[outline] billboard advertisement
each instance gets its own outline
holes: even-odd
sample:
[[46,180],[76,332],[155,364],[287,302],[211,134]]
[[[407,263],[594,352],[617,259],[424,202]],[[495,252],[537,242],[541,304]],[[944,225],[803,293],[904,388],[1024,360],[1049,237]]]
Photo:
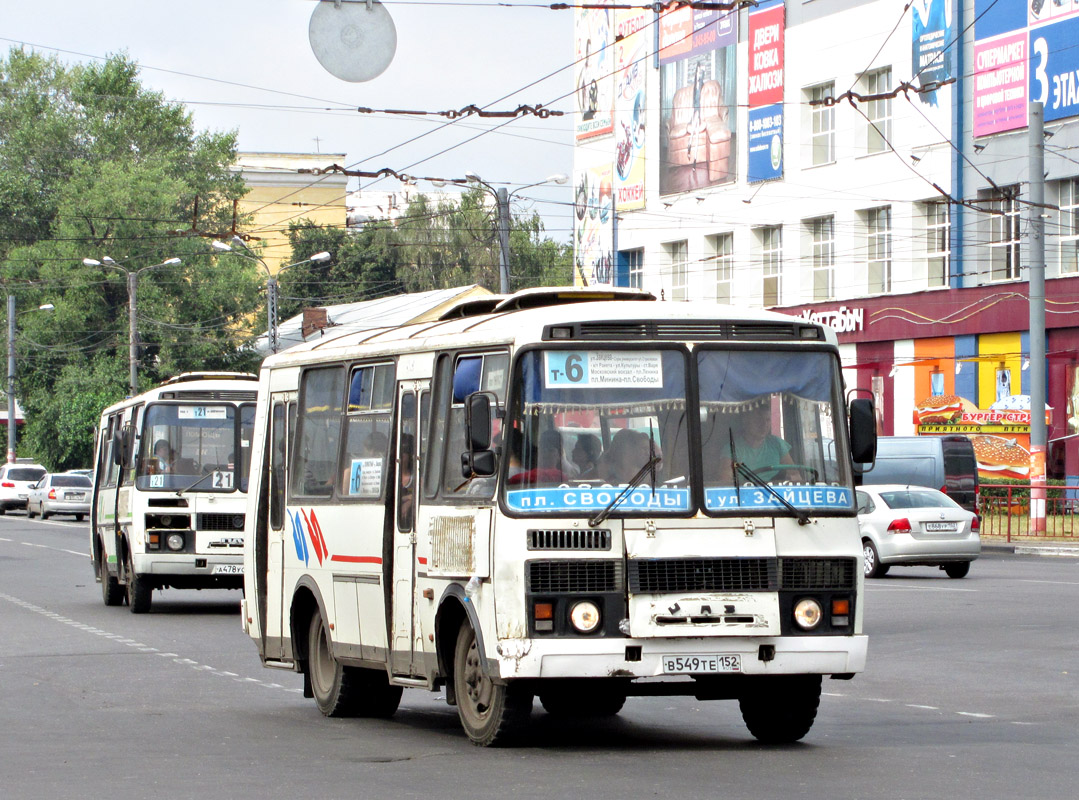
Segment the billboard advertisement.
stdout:
[[737,11],[681,7],[664,12],[659,19],[660,54],[660,194],[671,194],[734,181],[736,176],[736,82]]
[[[955,39],[952,23],[952,11],[954,0],[912,0],[912,69],[920,88],[952,77],[952,47]],[[934,106],[937,102],[937,91],[928,91],[918,95],[921,101]]]
[[613,12],[606,8],[579,8],[575,10],[574,29],[575,36],[576,102],[576,137],[578,141],[613,133],[614,53]]
[[640,9],[623,9],[616,12],[616,40],[615,143],[615,203],[619,211],[645,208],[645,179],[646,75],[651,59],[650,37],[648,33],[653,15],[651,11]]
[[1027,125],[1027,103],[1034,101],[1044,104],[1046,122],[1079,115],[1079,52],[1074,44],[1079,38],[1079,2],[1052,0],[975,0],[974,135],[979,136],[1022,128]]
[[575,194],[574,207],[574,233],[575,285],[614,284],[613,244],[615,211],[613,201],[612,164],[577,170],[574,177]]
[[754,183],[781,178],[783,174],[783,121],[785,10],[781,0],[767,0],[750,12],[748,20],[749,38],[747,141],[747,182]]

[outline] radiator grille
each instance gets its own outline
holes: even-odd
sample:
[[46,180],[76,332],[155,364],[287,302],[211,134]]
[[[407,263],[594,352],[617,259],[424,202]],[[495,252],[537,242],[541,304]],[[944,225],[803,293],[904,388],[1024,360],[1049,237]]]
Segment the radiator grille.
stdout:
[[623,591],[622,566],[620,561],[597,561],[553,560],[551,561],[532,561],[527,564],[528,587],[531,594],[594,593]]
[[703,341],[752,340],[777,341],[801,341],[821,339],[820,330],[817,326],[795,322],[783,323],[717,321],[678,321],[647,320],[643,321],[619,321],[585,322],[574,325],[573,339],[644,339],[682,341],[686,340]]
[[825,559],[807,558],[783,558],[781,562],[782,588],[798,590],[849,590],[855,587],[856,564],[854,559],[846,558]]
[[535,529],[527,531],[527,546],[529,550],[611,550],[611,534],[609,530],[544,530]]
[[209,531],[244,531],[244,514],[210,513],[196,514],[196,526],[198,530]]
[[701,592],[774,591],[777,587],[777,566],[775,558],[701,558],[697,559],[634,559],[629,561],[629,583],[631,592],[638,593]]

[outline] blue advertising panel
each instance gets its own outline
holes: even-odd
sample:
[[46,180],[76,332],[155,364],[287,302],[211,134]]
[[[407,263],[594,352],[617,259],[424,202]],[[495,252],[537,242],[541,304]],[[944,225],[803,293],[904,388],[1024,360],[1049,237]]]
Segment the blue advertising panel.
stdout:
[[752,183],[782,178],[783,173],[783,108],[781,103],[748,110],[748,167],[747,182]]
[[1079,49],[1075,46],[1079,39],[1079,16],[1071,16],[1052,23],[1032,28],[1030,32],[1030,96],[1032,101],[1042,102],[1044,106],[1044,120],[1049,121],[1079,115]]
[[[949,0],[914,0],[912,7],[912,56],[913,70],[920,87],[952,77],[952,48],[954,39],[951,14],[953,3]],[[936,90],[919,94],[921,102],[936,105]]]
[[[1026,28],[1028,22],[1027,3],[1023,0],[975,0],[975,39],[984,39]],[[1040,0],[1031,0],[1037,5]]]

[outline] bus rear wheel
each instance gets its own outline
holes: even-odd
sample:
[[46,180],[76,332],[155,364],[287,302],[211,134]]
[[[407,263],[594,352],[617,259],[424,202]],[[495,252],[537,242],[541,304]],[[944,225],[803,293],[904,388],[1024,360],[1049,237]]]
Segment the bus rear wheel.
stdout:
[[459,716],[463,729],[472,743],[481,746],[503,744],[526,726],[531,712],[534,695],[520,684],[508,683],[495,683],[483,670],[476,634],[467,622],[460,627],[455,647],[453,679]]
[[821,690],[821,675],[797,675],[768,677],[754,680],[752,688],[739,698],[739,704],[743,719],[751,734],[764,744],[788,744],[802,739],[812,727],[819,705]]
[[126,595],[130,613],[139,614],[148,613],[151,608],[153,587],[135,573],[131,556],[128,554],[126,562],[127,581],[126,586]]
[[119,606],[123,603],[124,595],[117,578],[109,573],[107,562],[107,556],[102,546],[99,556],[99,564],[98,568],[101,581],[103,601],[106,606]]
[[334,658],[327,629],[320,613],[315,613],[312,618],[308,638],[308,676],[313,696],[319,709],[325,716],[336,717],[360,716],[365,717],[389,718],[396,712],[402,695],[402,687],[390,685],[386,673],[376,670],[345,666]]

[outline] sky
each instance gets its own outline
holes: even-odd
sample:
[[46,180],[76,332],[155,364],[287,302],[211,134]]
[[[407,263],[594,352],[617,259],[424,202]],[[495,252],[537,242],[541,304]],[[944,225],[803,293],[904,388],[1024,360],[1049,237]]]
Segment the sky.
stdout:
[[[573,12],[516,2],[510,7],[484,0],[455,3],[421,0],[385,3],[397,31],[397,49],[389,68],[371,81],[355,83],[337,79],[323,68],[310,47],[308,28],[317,0],[186,0],[172,4],[156,0],[0,0],[0,48],[26,47],[70,63],[85,62],[124,52],[140,65],[142,83],[187,106],[198,130],[237,131],[240,151],[345,153],[345,167],[367,171],[389,168],[416,176],[459,178],[473,171],[491,184],[513,190],[558,174],[571,175],[573,154],[572,110]],[[552,239],[571,240],[572,183],[523,188],[514,200],[514,212],[539,212]],[[357,113],[357,107],[435,112],[460,109],[471,104],[500,111],[539,104],[568,113],[543,119],[528,115],[514,120],[463,118],[450,125],[448,118]],[[401,186],[395,179],[353,181],[351,188],[393,191]],[[418,189],[434,188],[421,180]]]

